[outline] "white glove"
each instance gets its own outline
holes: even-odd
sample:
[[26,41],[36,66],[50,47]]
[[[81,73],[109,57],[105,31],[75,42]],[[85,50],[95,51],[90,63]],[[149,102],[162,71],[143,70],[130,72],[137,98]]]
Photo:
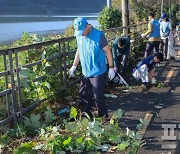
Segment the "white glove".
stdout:
[[145,34],[141,34],[141,37],[144,38],[145,38]]
[[153,77],[151,80],[152,85],[153,84],[156,84],[157,80]]
[[162,35],[162,37],[165,37],[166,36],[164,32]]
[[115,72],[113,68],[110,68],[108,74],[109,79],[112,80],[115,76]]
[[114,71],[117,72],[118,70],[118,68],[116,67],[114,67]]
[[68,72],[69,72],[69,76],[72,77],[76,76],[75,75],[74,73],[77,67],[78,66],[72,66]]

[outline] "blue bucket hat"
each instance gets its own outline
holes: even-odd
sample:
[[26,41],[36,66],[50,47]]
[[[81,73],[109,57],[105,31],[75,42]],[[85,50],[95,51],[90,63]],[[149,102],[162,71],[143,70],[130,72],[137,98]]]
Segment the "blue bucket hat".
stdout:
[[164,12],[161,17],[161,19],[168,17],[167,16],[166,12],[165,14]]
[[75,19],[74,22],[74,27],[75,31],[74,35],[77,36],[78,36],[82,35],[87,24],[87,22],[86,18],[82,17],[79,17]]

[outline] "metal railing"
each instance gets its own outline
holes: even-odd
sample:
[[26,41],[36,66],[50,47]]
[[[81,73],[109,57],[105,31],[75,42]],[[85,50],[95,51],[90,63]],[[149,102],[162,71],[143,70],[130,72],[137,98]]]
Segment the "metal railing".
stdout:
[[[66,37],[68,38],[63,38],[27,45],[6,49],[0,50],[1,59],[0,59],[2,66],[0,73],[0,109],[0,114],[2,114],[0,121],[0,126],[9,123],[10,121],[14,121],[15,126],[19,120],[22,120],[22,117],[25,113],[39,105],[50,97],[45,98],[41,98],[41,99],[37,97],[36,101],[32,102],[27,105],[24,99],[23,88],[21,82],[21,77],[20,72],[22,68],[28,68],[32,70],[35,67],[41,68],[43,59],[40,58],[43,51],[48,47],[55,52],[50,55],[46,58],[46,62],[52,62],[53,66],[50,70],[50,75],[57,76],[57,84],[59,84],[59,87],[64,86],[68,86],[68,70],[72,64],[72,63],[76,49],[75,37]],[[141,23],[143,24],[134,25],[126,27],[112,28],[104,31],[107,38],[111,46],[112,41],[118,36],[122,35],[122,30],[125,28],[130,28],[130,33],[129,35],[134,44],[135,47],[139,47],[139,39],[140,33],[146,29],[146,23]],[[23,58],[32,53],[35,55],[33,59],[29,60],[30,62],[26,64],[26,60],[27,59]],[[40,75],[33,78],[34,84],[36,82],[41,82],[44,77]],[[26,56],[22,57],[23,53]]]

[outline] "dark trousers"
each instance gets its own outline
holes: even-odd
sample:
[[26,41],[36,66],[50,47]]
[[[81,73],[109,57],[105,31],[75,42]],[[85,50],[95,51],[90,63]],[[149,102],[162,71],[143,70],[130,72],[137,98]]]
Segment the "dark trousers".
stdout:
[[83,109],[83,111],[89,114],[91,114],[91,110],[93,105],[92,102],[92,93],[95,99],[95,102],[97,106],[98,112],[99,117],[106,117],[108,116],[107,109],[104,98],[105,82],[105,74],[103,74],[98,76],[89,78],[83,76],[81,81],[80,88],[80,96]]
[[147,56],[152,55],[153,48],[154,50],[155,48],[155,53],[159,52],[159,49],[160,41],[151,41],[147,43],[145,52],[144,57],[149,57]]
[[164,38],[166,39],[161,39],[160,49],[162,52],[165,60],[167,57],[168,43],[168,38]]
[[119,55],[118,57],[117,55],[118,64],[117,69],[118,67],[118,72],[120,73],[122,77],[124,77],[126,68],[127,60],[128,56],[126,55]]

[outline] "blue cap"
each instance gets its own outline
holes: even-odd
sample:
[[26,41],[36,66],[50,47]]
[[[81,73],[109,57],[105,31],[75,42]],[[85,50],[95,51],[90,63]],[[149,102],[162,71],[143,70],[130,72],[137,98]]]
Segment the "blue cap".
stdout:
[[77,36],[78,36],[82,35],[87,24],[87,22],[86,18],[82,17],[79,17],[75,19],[74,22],[74,27],[75,31],[74,35]]
[[161,16],[161,19],[168,17],[167,16],[166,12],[165,14],[164,12]]

